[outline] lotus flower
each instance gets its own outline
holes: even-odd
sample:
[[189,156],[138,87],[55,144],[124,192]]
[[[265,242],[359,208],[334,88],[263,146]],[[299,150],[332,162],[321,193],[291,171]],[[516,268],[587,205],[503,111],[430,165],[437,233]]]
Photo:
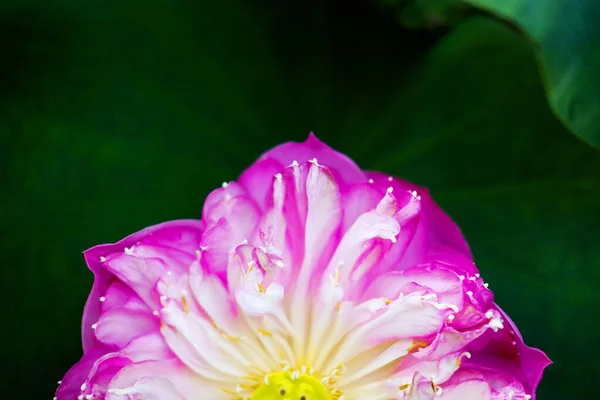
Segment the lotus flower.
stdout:
[[205,201],[201,220],[172,221],[149,227],[115,244],[97,246],[85,252],[85,259],[96,278],[83,315],[83,357],[64,377],[55,395],[58,400],[89,399],[163,399],[344,400],[424,399],[461,400],[532,399],[548,359],[541,351],[526,346],[514,324],[493,301],[493,295],[476,268],[467,245],[455,223],[435,205],[426,190],[397,178],[360,170],[350,159],[326,146],[311,134],[305,143],[285,143],[266,153],[237,180],[213,191]]

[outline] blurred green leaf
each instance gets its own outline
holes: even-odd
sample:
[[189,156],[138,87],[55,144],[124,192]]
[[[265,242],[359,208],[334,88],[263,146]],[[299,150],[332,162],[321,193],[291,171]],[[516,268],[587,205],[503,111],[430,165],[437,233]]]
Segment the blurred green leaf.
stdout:
[[453,25],[462,21],[467,14],[463,4],[469,4],[499,17],[518,27],[534,44],[549,102],[553,110],[568,128],[579,137],[595,147],[600,148],[600,51],[600,1],[594,0],[389,0],[381,1],[381,5],[394,7],[394,12],[398,14],[401,23],[406,27],[417,28]]
[[302,139],[313,129],[320,138],[357,160],[362,167],[396,174],[431,188],[433,195],[463,227],[481,269],[502,306],[514,317],[529,344],[544,348],[555,362],[540,389],[539,399],[590,399],[596,392],[592,379],[599,351],[589,346],[597,338],[598,322],[580,323],[580,315],[593,315],[599,304],[591,289],[600,284],[598,224],[600,220],[600,156],[567,133],[548,108],[530,46],[502,24],[486,19],[470,19],[438,42],[430,54],[423,54],[438,40],[437,34],[401,30],[392,17],[369,8],[366,2],[195,1],[109,2],[85,6],[65,0],[46,5],[4,7],[0,13],[0,36],[6,56],[0,95],[0,233],[5,266],[0,284],[0,300],[6,305],[3,355],[12,365],[2,376],[3,393],[10,398],[45,398],[53,392],[55,383],[80,356],[79,319],[91,281],[80,252],[94,244],[115,241],[143,227],[169,219],[198,217],[206,194],[223,181],[233,179],[263,151],[281,141]]
[[519,26],[537,45],[538,55],[551,106],[559,117],[575,134],[596,147],[600,147],[600,50],[600,1],[593,0],[464,0],[471,4],[493,13]]

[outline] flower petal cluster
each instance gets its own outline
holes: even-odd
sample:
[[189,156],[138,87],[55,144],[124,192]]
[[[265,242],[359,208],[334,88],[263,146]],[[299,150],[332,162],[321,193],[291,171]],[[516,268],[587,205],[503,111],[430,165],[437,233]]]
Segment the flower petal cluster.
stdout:
[[367,400],[407,399],[414,400],[525,400],[535,398],[535,390],[548,359],[541,351],[526,346],[514,324],[494,302],[493,295],[474,264],[468,247],[455,223],[433,202],[427,190],[400,179],[361,170],[348,158],[325,145],[311,135],[304,143],[285,143],[266,153],[234,182],[224,184],[206,198],[201,219],[168,222],[142,230],[117,243],[98,246],[85,252],[85,259],[96,278],[83,315],[83,357],[64,377],[56,393],[57,400],[139,399],[194,400],[198,399]]

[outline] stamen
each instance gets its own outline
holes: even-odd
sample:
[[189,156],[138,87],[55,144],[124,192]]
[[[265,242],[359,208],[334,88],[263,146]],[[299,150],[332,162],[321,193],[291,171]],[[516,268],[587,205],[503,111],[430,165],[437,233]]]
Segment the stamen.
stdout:
[[266,336],[271,337],[274,335],[270,332],[262,328],[260,328],[259,327],[258,332]]
[[409,353],[420,349],[420,348],[424,348],[428,346],[427,343],[421,341],[417,341],[411,345],[407,350]]
[[181,300],[182,304],[183,311],[186,313],[189,313],[189,307],[188,302],[185,296],[183,296]]
[[462,360],[463,357],[471,358],[471,354],[469,352],[465,352],[459,356],[456,361],[456,366],[457,368],[460,367]]

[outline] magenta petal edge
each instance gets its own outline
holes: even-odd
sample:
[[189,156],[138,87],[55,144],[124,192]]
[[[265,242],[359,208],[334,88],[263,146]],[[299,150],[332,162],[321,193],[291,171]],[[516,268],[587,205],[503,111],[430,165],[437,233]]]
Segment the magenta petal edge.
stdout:
[[85,260],[96,277],[82,319],[83,358],[65,374],[55,394],[57,400],[139,399],[194,400],[200,399],[361,400],[409,399],[414,400],[535,400],[535,391],[549,360],[542,351],[526,346],[515,324],[494,302],[494,296],[476,268],[469,249],[458,227],[432,200],[427,190],[395,177],[361,170],[352,160],[328,147],[311,134],[304,143],[284,143],[265,153],[234,182],[225,183],[205,199],[201,220],[180,220],[149,227],[114,244],[99,245],[85,252]]

